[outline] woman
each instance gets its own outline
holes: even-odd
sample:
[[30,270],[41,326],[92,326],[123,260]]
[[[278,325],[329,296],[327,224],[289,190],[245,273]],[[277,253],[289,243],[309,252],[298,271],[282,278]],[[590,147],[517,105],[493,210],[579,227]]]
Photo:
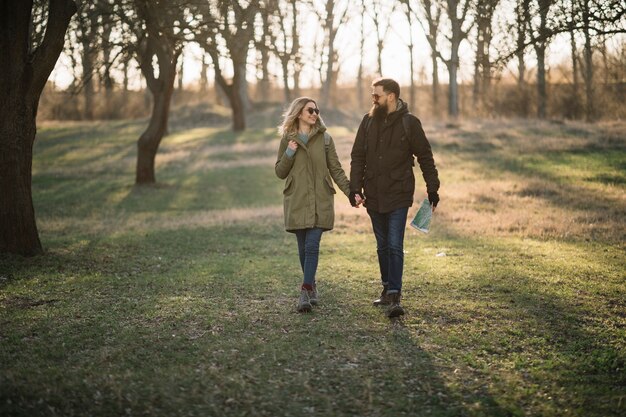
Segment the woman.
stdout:
[[[279,128],[279,132],[282,136],[275,168],[276,175],[281,179],[286,179],[284,190],[284,217],[286,230],[296,234],[300,261],[303,272],[303,282],[297,308],[298,312],[309,312],[318,300],[316,282],[316,273],[319,256],[319,248],[322,232],[333,229],[334,221],[334,189],[331,177],[346,196],[350,197],[349,182],[340,164],[332,138],[326,132],[326,128],[319,114],[319,110],[315,101],[306,97],[300,97],[293,101],[284,115],[283,121]],[[350,202],[356,207],[353,195]]]

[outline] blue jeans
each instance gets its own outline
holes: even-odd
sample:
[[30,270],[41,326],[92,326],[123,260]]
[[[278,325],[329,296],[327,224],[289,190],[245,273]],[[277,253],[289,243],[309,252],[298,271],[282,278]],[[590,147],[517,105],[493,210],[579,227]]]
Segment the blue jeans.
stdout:
[[316,272],[318,264],[320,243],[322,234],[324,230],[320,228],[299,229],[295,231],[297,239],[300,263],[303,271],[304,277],[303,283],[313,286],[315,283]]
[[408,212],[408,207],[394,210],[388,213],[379,213],[369,209],[366,210],[370,216],[377,244],[377,249],[381,278],[383,285],[388,285],[388,292],[400,292],[402,287],[403,263],[404,258],[403,245],[404,234]]

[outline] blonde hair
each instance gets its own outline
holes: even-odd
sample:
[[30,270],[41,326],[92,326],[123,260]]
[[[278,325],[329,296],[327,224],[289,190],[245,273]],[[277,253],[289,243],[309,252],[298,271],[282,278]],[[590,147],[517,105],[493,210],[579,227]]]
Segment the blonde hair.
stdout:
[[[289,134],[289,133],[297,131],[298,127],[298,118],[307,103],[312,102],[315,104],[316,108],[318,108],[317,103],[315,100],[308,97],[299,97],[292,101],[292,102],[283,114],[283,122],[278,126],[278,130],[281,135]],[[315,126],[320,127],[323,123],[321,115],[318,115]]]

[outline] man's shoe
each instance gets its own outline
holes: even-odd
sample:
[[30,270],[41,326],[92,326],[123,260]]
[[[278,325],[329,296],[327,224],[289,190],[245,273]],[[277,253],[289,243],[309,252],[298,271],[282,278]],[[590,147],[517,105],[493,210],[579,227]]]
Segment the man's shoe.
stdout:
[[373,305],[376,306],[388,305],[390,304],[390,300],[388,295],[387,294],[387,290],[388,286],[384,285],[381,294],[379,298],[373,301]]
[[298,312],[310,312],[312,308],[312,306],[309,294],[311,292],[305,289],[302,289],[301,292],[298,302],[297,309]]
[[316,284],[313,285],[313,290],[309,291],[308,292],[310,303],[310,304],[314,306],[318,305],[318,294]]
[[388,294],[387,297],[389,298],[390,304],[388,308],[386,313],[389,318],[394,318],[405,314],[404,310],[400,303],[401,297],[401,292],[396,293]]

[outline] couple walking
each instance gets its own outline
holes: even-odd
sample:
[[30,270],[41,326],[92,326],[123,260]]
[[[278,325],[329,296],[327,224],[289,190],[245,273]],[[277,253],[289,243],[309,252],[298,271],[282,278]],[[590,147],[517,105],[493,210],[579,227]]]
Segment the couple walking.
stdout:
[[322,232],[333,229],[334,222],[334,182],[348,198],[353,207],[365,206],[371,221],[376,241],[382,288],[382,294],[373,304],[386,307],[389,318],[404,315],[401,299],[404,254],[403,243],[408,210],[413,202],[415,179],[412,168],[416,156],[426,184],[429,202],[434,210],[438,203],[439,180],[430,145],[418,119],[409,112],[406,104],[400,98],[399,84],[391,79],[380,78],[372,83],[372,106],[361,122],[352,148],[350,181],[342,169],[332,138],[327,132],[315,100],[304,96],[294,100],[286,112],[279,131],[282,136],[275,167],[276,175],[281,179],[286,179],[284,190],[284,217],[286,230],[296,235],[303,280],[296,310],[308,313],[318,302],[316,276]]

